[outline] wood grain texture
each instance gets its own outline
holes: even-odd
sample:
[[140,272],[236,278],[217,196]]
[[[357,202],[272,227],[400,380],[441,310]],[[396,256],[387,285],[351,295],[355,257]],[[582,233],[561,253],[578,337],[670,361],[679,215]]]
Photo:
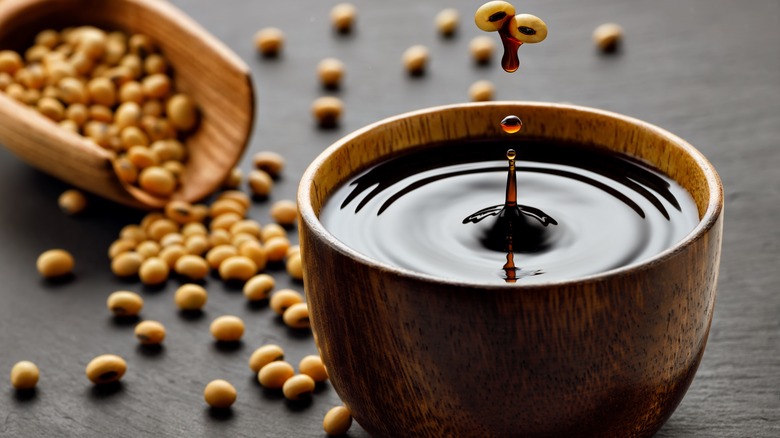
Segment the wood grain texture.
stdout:
[[[331,33],[328,12],[337,1],[306,0],[276,3],[253,0],[173,0],[176,5],[234,51],[250,67],[260,105],[246,157],[239,163],[245,174],[252,168],[250,153],[273,149],[287,157],[287,166],[269,201],[253,203],[250,215],[267,224],[270,204],[277,199],[294,199],[299,178],[312,159],[340,137],[385,117],[427,107],[466,101],[470,84],[484,78],[496,84],[498,99],[570,102],[630,115],[662,127],[690,142],[712,162],[723,180],[726,202],[722,259],[715,310],[707,347],[695,378],[681,404],[656,436],[661,438],[780,437],[780,269],[780,233],[776,232],[780,209],[780,61],[778,57],[780,6],[776,0],[703,0],[635,2],[608,0],[527,0],[516,6],[545,20],[551,29],[546,42],[520,48],[520,71],[506,75],[495,62],[485,67],[473,66],[467,51],[471,38],[483,34],[466,20],[478,3],[470,0],[391,1],[354,0],[359,15],[355,33],[345,37]],[[287,331],[270,309],[247,307],[240,292],[208,279],[209,300],[204,317],[191,321],[176,314],[172,296],[176,280],[156,291],[113,279],[105,252],[122,226],[140,217],[139,213],[91,198],[91,206],[81,218],[64,217],[56,207],[57,196],[70,186],[31,168],[5,149],[0,147],[0,373],[8,373],[16,360],[33,360],[41,367],[41,382],[35,398],[17,399],[5,380],[0,381],[0,437],[325,437],[321,425],[324,414],[341,401],[329,383],[318,389],[310,405],[292,406],[258,387],[245,363],[254,348],[269,341],[283,346],[292,363],[316,351],[312,338]],[[136,348],[131,326],[115,325],[104,309],[107,295],[117,289],[137,290],[147,302],[142,317],[165,323],[169,337],[161,354],[148,355]],[[336,93],[346,104],[340,128],[322,132],[308,116],[312,100],[326,93],[316,81],[316,64],[327,55],[341,59],[348,67],[343,88]],[[95,354],[115,353],[127,358],[129,368],[121,389],[113,393],[94,392],[84,377],[84,366]],[[75,281],[57,286],[41,282],[35,271],[35,259],[43,250],[59,246],[72,251],[77,261]],[[230,352],[214,347],[207,329],[211,319],[223,314],[240,315],[248,325],[243,346]],[[212,415],[203,402],[202,388],[213,378],[228,379],[240,393],[230,416]],[[599,56],[589,37],[599,23],[617,21],[626,29],[626,45],[616,56]],[[279,26],[287,35],[286,48],[278,60],[257,57],[251,38],[264,26]],[[414,44],[427,44],[432,56],[426,77],[407,78],[399,60],[404,50]],[[461,26],[455,39],[439,39],[432,24],[436,13],[448,6],[461,11]],[[271,270],[279,287],[301,288],[280,270]],[[353,438],[369,436],[356,422],[348,434]]]
[[[652,125],[615,114],[567,105],[502,102],[449,106],[414,112],[385,120],[338,141],[315,160],[302,179],[298,196],[304,275],[313,331],[333,385],[358,422],[375,436],[456,437],[513,436],[559,437],[564,436],[621,437],[653,435],[671,414],[689,387],[703,354],[713,314],[721,246],[723,193],[719,178],[708,161],[686,142]],[[504,139],[498,123],[506,114],[527,114],[524,130],[513,136],[521,149],[523,140],[564,141],[626,154],[641,159],[673,177],[692,194],[701,213],[701,224],[680,244],[637,266],[618,269],[583,280],[537,285],[481,285],[433,278],[374,262],[336,240],[316,217],[329,194],[372,163],[428,145],[471,139]]]
[[[202,199],[217,189],[240,158],[248,141],[254,117],[254,94],[248,67],[231,51],[183,13],[168,3],[154,0],[119,0],[108,2],[96,0],[8,0],[0,3],[0,47],[22,50],[30,45],[36,33],[44,29],[86,24],[148,35],[158,44],[174,69],[177,89],[190,95],[199,106],[200,120],[197,130],[187,138],[188,160],[179,188],[172,197],[193,202]],[[27,162],[69,183],[112,200],[136,207],[161,208],[168,200],[155,197],[136,187],[119,181],[110,165],[113,154],[79,136],[61,129],[53,122],[31,109],[0,93],[0,141]]]

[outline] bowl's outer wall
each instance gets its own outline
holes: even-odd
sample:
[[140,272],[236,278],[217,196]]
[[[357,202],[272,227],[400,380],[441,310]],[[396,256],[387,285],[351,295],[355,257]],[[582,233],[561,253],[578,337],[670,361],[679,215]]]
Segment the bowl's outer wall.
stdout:
[[[706,179],[707,168],[675,169],[703,160],[673,145],[677,138],[625,120],[609,127],[603,112],[598,116],[600,131],[608,136],[583,142],[608,147],[614,139],[621,139],[620,150],[632,150],[676,179],[693,194],[704,220],[694,235],[665,254],[638,266],[582,281],[513,288],[481,286],[426,278],[370,262],[344,248],[316,222],[315,214],[333,186],[376,157],[392,155],[392,148],[372,137],[379,132],[392,132],[393,126],[368,127],[331,147],[304,177],[299,195],[302,210],[300,229],[306,291],[315,338],[334,387],[362,427],[375,436],[648,436],[657,431],[678,405],[691,382],[703,354],[713,314],[722,235],[722,190],[716,176]],[[446,120],[448,109],[389,122],[416,127],[418,133],[430,128],[431,119]],[[547,113],[559,126],[567,118],[582,118],[581,110],[558,109]],[[418,140],[438,137],[413,134],[414,142],[393,134],[389,143],[405,149]],[[444,133],[455,139],[483,133],[469,124],[463,134]],[[467,107],[465,113],[491,112],[501,105]],[[458,116],[453,129],[462,129]],[[539,116],[537,124],[549,121]]]

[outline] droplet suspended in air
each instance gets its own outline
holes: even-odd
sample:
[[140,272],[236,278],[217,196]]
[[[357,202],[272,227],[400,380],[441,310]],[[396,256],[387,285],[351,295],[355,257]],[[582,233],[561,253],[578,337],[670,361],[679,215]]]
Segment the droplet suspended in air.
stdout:
[[514,160],[516,157],[516,151],[513,149],[508,149],[506,153],[506,158],[509,160]]
[[523,124],[522,120],[518,117],[514,115],[511,115],[504,118],[501,122],[501,126],[504,132],[511,134],[516,133],[521,130]]

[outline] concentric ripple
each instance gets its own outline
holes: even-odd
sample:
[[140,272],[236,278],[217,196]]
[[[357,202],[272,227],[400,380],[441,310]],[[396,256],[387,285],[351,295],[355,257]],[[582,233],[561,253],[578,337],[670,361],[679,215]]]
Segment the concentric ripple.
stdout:
[[542,210],[558,222],[549,226],[548,243],[539,252],[514,252],[520,284],[572,279],[602,272],[644,260],[672,246],[690,232],[699,221],[692,197],[673,180],[642,164],[622,156],[589,151],[576,147],[524,141],[515,142],[472,142],[432,147],[383,162],[358,176],[335,192],[321,210],[320,219],[328,231],[348,246],[380,262],[447,279],[494,283],[504,282],[505,272],[501,269],[508,254],[483,247],[481,238],[494,222],[493,216],[476,223],[463,223],[463,219],[478,210],[503,203],[507,173],[506,161],[501,159],[510,147],[518,150],[517,169],[518,203]]

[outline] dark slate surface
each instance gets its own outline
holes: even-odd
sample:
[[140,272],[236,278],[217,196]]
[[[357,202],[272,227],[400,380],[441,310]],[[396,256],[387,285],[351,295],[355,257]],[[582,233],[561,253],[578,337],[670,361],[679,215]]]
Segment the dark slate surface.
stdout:
[[[310,159],[342,135],[384,117],[423,107],[466,101],[468,86],[477,79],[492,79],[500,88],[499,99],[569,102],[616,111],[660,125],[690,141],[712,161],[724,180],[727,208],[719,295],[709,343],[698,373],[685,399],[658,437],[780,437],[780,235],[777,230],[780,202],[780,6],[776,0],[705,0],[637,2],[595,1],[522,2],[518,10],[540,15],[549,24],[550,36],[542,45],[521,47],[521,71],[507,75],[496,65],[478,68],[469,61],[468,41],[479,32],[470,22],[479,1],[356,1],[360,16],[356,33],[344,38],[331,33],[327,14],[334,1],[263,2],[247,0],[175,0],[176,4],[239,54],[252,69],[259,106],[250,152],[268,149],[287,155],[290,164],[272,199],[293,198],[299,178]],[[248,308],[239,291],[227,289],[218,281],[209,281],[210,299],[205,317],[189,321],[175,313],[171,295],[178,282],[170,281],[164,290],[152,291],[114,279],[105,252],[122,225],[138,219],[141,214],[94,200],[88,215],[70,219],[57,211],[56,198],[67,186],[29,167],[0,148],[0,371],[6,375],[15,361],[33,359],[43,371],[40,386],[34,397],[16,397],[6,379],[0,391],[0,436],[322,436],[322,415],[339,400],[334,390],[327,384],[308,406],[290,406],[276,394],[263,392],[247,369],[246,359],[256,346],[273,341],[285,347],[292,362],[315,351],[311,336],[289,332],[268,308]],[[170,331],[163,350],[155,355],[138,349],[130,326],[117,324],[106,314],[105,297],[115,289],[141,290],[147,303],[142,317],[162,321]],[[345,86],[339,94],[347,103],[342,128],[324,132],[315,128],[308,112],[312,100],[323,93],[316,82],[315,65],[323,56],[341,57],[348,69]],[[130,367],[122,386],[111,391],[98,391],[86,382],[83,369],[91,357],[109,351],[126,357]],[[52,246],[70,249],[78,261],[75,281],[55,287],[41,281],[34,270],[36,255]],[[243,345],[229,352],[215,347],[208,334],[209,320],[226,312],[244,317],[249,327]],[[201,389],[213,378],[225,378],[235,383],[240,397],[230,416],[213,415],[204,405]],[[623,52],[607,57],[596,54],[589,37],[597,24],[615,20],[627,29]],[[261,60],[253,51],[252,36],[258,28],[271,25],[284,29],[288,39],[285,54],[278,60]],[[410,80],[400,66],[400,55],[410,44],[425,44],[433,51],[429,75]],[[439,10],[454,3],[463,15],[461,33],[451,41],[438,38],[431,21]],[[254,204],[251,215],[267,223],[269,202]],[[280,286],[294,286],[278,271]],[[357,425],[349,435],[367,437]]]

